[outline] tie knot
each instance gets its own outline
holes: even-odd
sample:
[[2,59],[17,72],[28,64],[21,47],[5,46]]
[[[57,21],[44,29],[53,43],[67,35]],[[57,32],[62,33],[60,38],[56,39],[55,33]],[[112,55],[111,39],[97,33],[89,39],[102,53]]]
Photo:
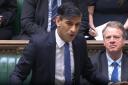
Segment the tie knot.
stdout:
[[65,42],[64,47],[69,47],[69,43]]
[[112,65],[112,66],[117,67],[118,65],[118,63],[117,62],[113,62]]

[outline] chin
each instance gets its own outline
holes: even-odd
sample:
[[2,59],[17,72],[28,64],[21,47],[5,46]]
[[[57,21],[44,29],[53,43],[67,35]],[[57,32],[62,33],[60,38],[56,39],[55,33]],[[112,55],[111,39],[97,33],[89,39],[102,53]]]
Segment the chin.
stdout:
[[69,38],[71,39],[67,39],[67,42],[69,42],[73,41],[74,38]]
[[110,50],[110,52],[118,52],[118,50]]

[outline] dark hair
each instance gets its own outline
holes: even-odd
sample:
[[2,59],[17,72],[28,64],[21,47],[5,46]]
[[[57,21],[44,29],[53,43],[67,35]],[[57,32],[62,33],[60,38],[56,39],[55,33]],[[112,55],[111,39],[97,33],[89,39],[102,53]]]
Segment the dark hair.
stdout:
[[59,16],[61,16],[63,18],[70,18],[76,16],[82,16],[82,14],[79,8],[78,8],[71,2],[66,2],[64,3],[59,7],[57,12]]
[[113,27],[117,29],[120,29],[121,30],[123,34],[122,36],[125,40],[127,35],[127,34],[124,28],[123,24],[118,21],[109,21],[106,26],[102,31],[103,36],[104,38],[104,33],[108,26],[109,27]]

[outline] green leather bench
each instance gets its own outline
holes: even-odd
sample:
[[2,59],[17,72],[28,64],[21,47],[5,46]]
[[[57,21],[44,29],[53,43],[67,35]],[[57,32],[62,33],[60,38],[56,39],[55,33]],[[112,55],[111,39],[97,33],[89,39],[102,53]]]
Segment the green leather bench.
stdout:
[[[12,72],[13,71],[16,64],[21,56],[22,51],[26,45],[27,45],[29,41],[27,40],[0,40],[0,85],[4,85],[2,84],[5,83],[8,81],[9,77],[9,76]],[[96,53],[102,49],[104,49],[103,42],[101,41],[89,40],[87,41],[88,51],[89,57],[93,56]],[[31,73],[25,81],[24,84],[27,85],[25,84],[29,82],[31,78]],[[128,41],[126,41],[126,44],[124,48],[127,52],[128,50]]]
[[[16,64],[21,56],[21,53],[24,48],[28,43],[28,41],[26,40],[0,40],[0,85],[6,85],[9,79],[10,74],[11,74],[14,69]],[[28,83],[30,81],[31,73],[25,81],[24,84],[26,85],[26,83]]]
[[12,53],[7,54],[1,53],[0,56],[0,84],[4,84],[8,81],[10,73],[14,70],[15,65],[18,60],[20,56],[20,54],[10,54]]
[[[15,66],[19,59],[21,55],[18,53],[19,54],[15,53],[17,54],[0,54],[0,85],[6,84],[8,82],[10,74],[11,74],[14,69]],[[31,76],[30,74],[26,80],[25,80],[24,84],[27,85],[25,84],[29,83],[30,79],[30,75]]]

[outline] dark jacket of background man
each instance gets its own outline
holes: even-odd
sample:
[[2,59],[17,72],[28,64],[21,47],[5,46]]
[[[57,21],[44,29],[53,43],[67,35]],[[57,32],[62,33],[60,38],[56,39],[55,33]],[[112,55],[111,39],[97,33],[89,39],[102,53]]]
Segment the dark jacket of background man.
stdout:
[[[36,34],[38,34],[40,32],[47,32],[48,22],[48,0],[24,0],[23,7],[23,9],[21,17],[21,23],[22,27],[21,32],[21,38],[19,39],[30,39],[31,35]],[[85,8],[87,8],[86,4],[86,0],[62,0],[62,2],[61,3],[73,1],[71,2],[75,3],[76,7],[77,5],[78,7],[82,12],[83,15],[82,22],[80,29],[81,31],[79,32],[83,35],[87,33],[88,29],[87,9]]]
[[11,39],[14,34],[13,35],[14,30],[13,32],[14,28],[12,26],[12,22],[13,22],[16,16],[17,2],[16,1],[18,0],[0,0],[0,18],[1,16],[0,21],[0,40],[4,39],[2,40],[7,39]]

